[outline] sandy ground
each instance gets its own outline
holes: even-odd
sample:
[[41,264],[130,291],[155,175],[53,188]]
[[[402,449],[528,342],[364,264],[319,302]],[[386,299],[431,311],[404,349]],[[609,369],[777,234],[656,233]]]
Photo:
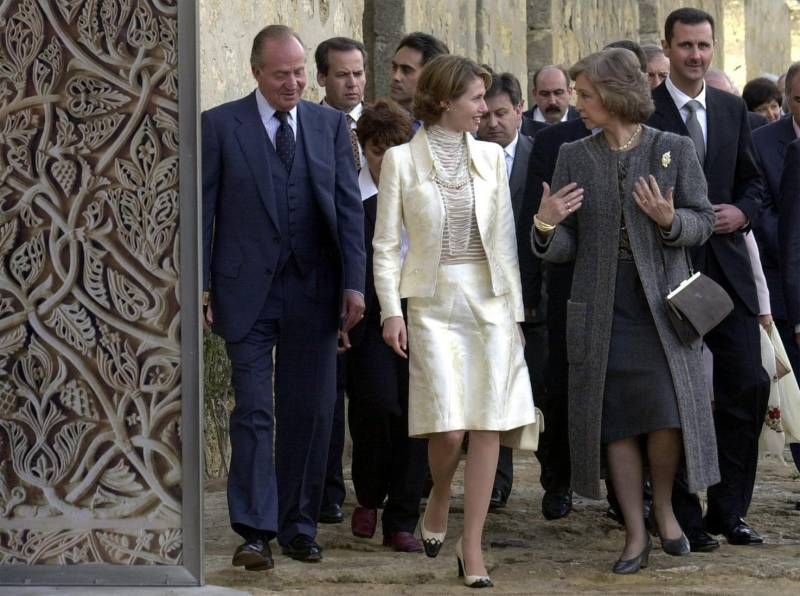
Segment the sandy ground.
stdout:
[[[634,576],[616,576],[609,569],[623,548],[623,529],[605,516],[606,502],[576,499],[573,513],[563,520],[545,521],[540,512],[541,489],[538,482],[539,467],[532,455],[521,455],[516,458],[514,489],[507,508],[489,517],[485,539],[486,559],[495,587],[489,594],[739,594],[800,595],[800,512],[793,507],[800,498],[800,477],[793,467],[771,459],[761,464],[749,522],[766,537],[766,545],[750,547],[724,545],[713,553],[674,558],[654,549],[649,568]],[[346,523],[321,526],[318,541],[324,547],[324,561],[319,564],[298,563],[276,552],[276,569],[269,573],[244,571],[230,566],[230,558],[240,539],[229,529],[223,482],[209,483],[206,494],[206,582],[262,595],[276,592],[333,595],[446,594],[469,593],[456,577],[454,545],[463,523],[462,465],[456,477],[448,537],[438,558],[430,559],[421,554],[395,553],[381,545],[380,529],[372,540],[357,539],[350,534],[349,516],[354,506],[352,489],[345,504]]]

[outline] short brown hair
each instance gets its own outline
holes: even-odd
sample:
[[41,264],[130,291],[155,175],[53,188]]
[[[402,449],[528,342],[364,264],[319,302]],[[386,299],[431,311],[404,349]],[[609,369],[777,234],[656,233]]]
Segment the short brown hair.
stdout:
[[367,142],[371,140],[376,145],[384,148],[388,148],[405,143],[410,139],[412,131],[412,123],[408,113],[395,102],[389,99],[381,99],[371,105],[365,106],[357,122],[356,132],[358,140],[362,147],[366,146]]
[[570,68],[570,76],[574,81],[582,73],[596,89],[606,110],[616,115],[624,121],[640,123],[645,122],[654,110],[650,88],[645,75],[641,71],[638,57],[629,50],[621,48],[611,48],[586,56]]
[[467,58],[455,55],[440,55],[425,65],[418,79],[416,94],[413,102],[414,116],[428,125],[436,123],[446,109],[442,106],[443,102],[456,99],[465,93],[467,87],[476,77],[482,79],[487,90],[491,85],[492,81],[491,74],[475,62]]

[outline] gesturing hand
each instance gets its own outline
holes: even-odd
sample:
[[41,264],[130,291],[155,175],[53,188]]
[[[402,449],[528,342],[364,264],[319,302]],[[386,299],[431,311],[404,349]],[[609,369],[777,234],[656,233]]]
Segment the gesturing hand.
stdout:
[[669,230],[672,226],[675,212],[673,201],[673,187],[667,190],[666,197],[662,196],[660,189],[654,176],[650,175],[646,178],[641,177],[634,183],[633,195],[636,202],[640,209],[661,227],[665,230]]
[[393,349],[395,353],[404,358],[407,358],[407,332],[405,323],[402,316],[394,316],[386,318],[383,324],[383,338],[386,344]]
[[570,183],[563,187],[557,193],[552,193],[549,185],[543,181],[543,192],[538,212],[536,216],[541,222],[551,225],[556,225],[560,223],[573,212],[580,208],[582,204],[584,189],[578,187],[576,183]]

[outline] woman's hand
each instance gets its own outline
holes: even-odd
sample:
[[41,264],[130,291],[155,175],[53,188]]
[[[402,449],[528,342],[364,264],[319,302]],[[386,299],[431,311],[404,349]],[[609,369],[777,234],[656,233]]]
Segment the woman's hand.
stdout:
[[407,358],[407,332],[405,323],[402,316],[393,316],[384,320],[383,325],[383,338],[386,344],[393,349],[395,353],[403,358]]
[[666,197],[662,196],[660,189],[654,176],[650,175],[646,179],[641,177],[634,183],[633,195],[640,209],[654,221],[663,229],[668,232],[671,229],[675,213],[673,201],[673,187],[667,190]]
[[580,208],[582,204],[584,189],[578,187],[576,183],[570,183],[563,187],[557,192],[551,194],[550,186],[545,182],[543,182],[543,192],[538,212],[536,216],[542,223],[555,226],[560,223],[573,212]]

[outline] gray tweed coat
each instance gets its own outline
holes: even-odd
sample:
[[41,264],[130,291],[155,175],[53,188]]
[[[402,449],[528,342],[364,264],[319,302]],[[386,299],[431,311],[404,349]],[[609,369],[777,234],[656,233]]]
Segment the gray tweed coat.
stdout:
[[[532,238],[533,250],[544,259],[553,262],[576,261],[572,289],[567,306],[567,351],[569,366],[569,424],[572,488],[590,498],[600,498],[602,405],[613,315],[621,203],[635,262],[670,368],[678,404],[690,490],[697,491],[720,481],[711,406],[704,382],[700,350],[682,345],[667,316],[665,295],[690,274],[683,247],[703,244],[712,232],[714,215],[707,197],[706,181],[690,139],[644,126],[639,146],[630,151],[623,198],[618,195],[618,154],[611,151],[602,133],[561,146],[552,184],[554,192],[572,181],[584,188],[583,206],[558,226],[545,247],[537,243],[534,230]],[[634,181],[649,174],[654,175],[663,193],[674,186],[675,222],[669,235],[664,238],[657,225],[637,206],[632,195]]]

